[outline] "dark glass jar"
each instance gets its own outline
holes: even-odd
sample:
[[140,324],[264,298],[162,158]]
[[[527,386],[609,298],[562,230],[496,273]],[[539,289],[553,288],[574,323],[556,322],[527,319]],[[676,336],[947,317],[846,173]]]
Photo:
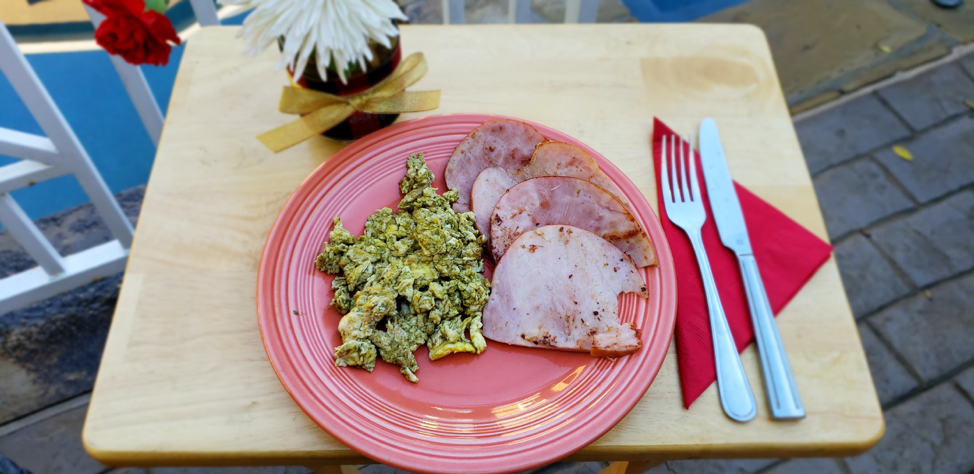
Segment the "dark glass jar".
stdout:
[[[311,57],[301,77],[295,81],[299,86],[340,96],[354,94],[368,89],[387,77],[397,68],[401,60],[401,50],[398,36],[390,38],[392,47],[388,48],[376,43],[372,43],[373,60],[368,62],[364,72],[357,66],[346,72],[346,83],[342,82],[337,72],[331,68],[326,68],[327,76],[326,80],[322,80],[317,70],[316,57]],[[354,140],[394,123],[400,114],[373,114],[356,111],[347,119],[321,134],[327,137],[340,140]]]

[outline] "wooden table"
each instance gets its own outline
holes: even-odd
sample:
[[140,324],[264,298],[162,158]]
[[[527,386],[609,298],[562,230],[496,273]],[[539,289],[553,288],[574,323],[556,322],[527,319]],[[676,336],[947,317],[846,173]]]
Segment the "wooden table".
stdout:
[[[265,238],[280,209],[298,184],[343,144],[318,137],[279,154],[270,153],[253,137],[292,118],[274,111],[286,76],[273,70],[277,52],[270,51],[256,59],[242,56],[236,28],[205,28],[189,41],[176,81],[126,273],[83,433],[86,448],[97,460],[112,465],[348,464],[370,462],[329,436],[301,412],[282,387],[267,360],[258,331],[255,304],[256,273]],[[653,116],[660,117],[680,133],[694,132],[705,115],[717,119],[732,173],[737,180],[824,239],[827,234],[763,32],[752,25],[586,25],[403,26],[403,52],[425,51],[430,72],[414,89],[442,89],[441,108],[431,113],[482,112],[520,117],[554,127],[592,146],[626,172],[646,196],[656,196],[649,144]],[[714,385],[687,411],[682,408],[674,345],[656,379],[640,403],[620,424],[569,460],[658,460],[692,458],[831,456],[859,454],[879,441],[885,424],[834,258],[829,261],[779,316],[779,326],[808,416],[799,422],[771,422],[753,344],[742,359],[759,403],[758,418],[744,425],[723,416]]]

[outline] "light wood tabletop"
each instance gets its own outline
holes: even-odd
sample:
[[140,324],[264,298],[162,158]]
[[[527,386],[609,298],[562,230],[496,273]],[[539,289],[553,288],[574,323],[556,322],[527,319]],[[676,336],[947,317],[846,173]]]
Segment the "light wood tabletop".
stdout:
[[[269,51],[256,59],[243,56],[235,27],[205,28],[190,39],[179,70],[83,434],[85,446],[97,460],[113,465],[368,463],[313,423],[289,397],[269,364],[258,331],[255,296],[258,263],[270,227],[294,189],[343,144],[317,137],[276,155],[264,148],[254,136],[293,119],[275,111],[286,74],[274,70],[276,51]],[[655,206],[655,184],[649,144],[655,115],[683,134],[695,130],[706,115],[716,118],[733,177],[819,236],[828,237],[763,32],[747,25],[702,25],[615,24],[590,25],[402,26],[403,54],[424,51],[430,71],[414,90],[442,89],[440,109],[401,118],[444,113],[495,113],[536,121],[569,134],[597,150],[626,173]],[[777,318],[808,417],[791,423],[770,421],[754,345],[742,357],[759,405],[758,417],[743,425],[724,417],[713,385],[687,411],[682,407],[674,344],[648,393],[621,423],[569,460],[630,460],[743,457],[831,456],[858,454],[877,443],[884,430],[884,420],[834,258],[828,261]]]

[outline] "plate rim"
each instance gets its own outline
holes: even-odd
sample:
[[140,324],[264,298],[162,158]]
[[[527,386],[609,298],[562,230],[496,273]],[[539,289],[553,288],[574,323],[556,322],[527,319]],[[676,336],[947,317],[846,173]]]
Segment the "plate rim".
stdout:
[[[313,395],[296,393],[288,385],[305,385],[294,362],[287,361],[286,367],[278,366],[283,363],[272,356],[271,342],[268,337],[263,308],[267,307],[269,314],[265,317],[275,317],[274,304],[266,301],[262,291],[267,279],[273,280],[273,270],[268,268],[279,253],[269,253],[270,244],[279,234],[286,235],[287,226],[298,214],[284,215],[293,206],[301,206],[300,191],[311,188],[331,174],[342,171],[348,175],[369,162],[370,158],[347,170],[342,169],[360,154],[360,149],[365,150],[391,136],[398,135],[401,129],[420,126],[427,122],[465,120],[482,123],[489,120],[506,119],[523,122],[545,131],[549,130],[569,138],[576,145],[586,149],[612,166],[633,189],[639,190],[626,174],[601,154],[581,141],[554,128],[525,119],[495,114],[473,113],[452,113],[426,116],[396,123],[348,145],[327,158],[300,183],[281,208],[266,238],[259,262],[256,286],[256,306],[259,331],[266,356],[284,389],[303,412],[320,428],[347,447],[372,460],[373,455],[357,443],[360,436],[347,429],[335,429],[324,422],[333,416],[306,407]],[[656,326],[661,333],[650,341],[664,341],[650,350],[654,353],[659,352],[659,362],[652,366],[644,387],[638,387],[639,395],[630,397],[622,403],[614,401],[619,408],[616,415],[596,414],[600,427],[593,429],[573,430],[560,438],[564,441],[578,439],[570,449],[535,456],[536,460],[497,469],[466,469],[469,473],[512,472],[538,467],[570,455],[582,449],[602,436],[618,424],[638,404],[654,381],[666,359],[675,326],[676,312],[676,278],[672,255],[657,213],[648,205],[649,219],[654,225],[645,225],[650,236],[660,238],[652,241],[656,249],[661,281],[668,282],[661,285],[659,321]],[[434,472],[428,466],[403,463],[393,457],[379,461],[398,468],[423,472]],[[638,192],[645,199],[645,194]]]

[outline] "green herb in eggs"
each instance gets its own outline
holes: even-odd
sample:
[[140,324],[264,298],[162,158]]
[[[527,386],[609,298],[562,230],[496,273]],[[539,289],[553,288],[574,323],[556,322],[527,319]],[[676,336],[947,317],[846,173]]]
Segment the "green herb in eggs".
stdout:
[[334,298],[331,303],[343,316],[338,326],[343,343],[335,351],[335,365],[360,367],[372,371],[377,357],[400,366],[400,371],[411,381],[416,382],[418,366],[413,353],[420,345],[428,345],[430,359],[435,360],[455,352],[481,353],[487,346],[481,332],[482,310],[489,297],[490,284],[483,274],[482,246],[487,239],[476,230],[473,212],[457,214],[450,205],[458,199],[458,192],[452,189],[440,196],[431,185],[434,178],[421,153],[408,156],[406,176],[398,183],[403,197],[395,214],[388,208],[382,208],[368,218],[363,236],[356,237],[343,228],[340,218],[336,218],[330,235],[315,263],[319,270],[339,276],[333,281]]

